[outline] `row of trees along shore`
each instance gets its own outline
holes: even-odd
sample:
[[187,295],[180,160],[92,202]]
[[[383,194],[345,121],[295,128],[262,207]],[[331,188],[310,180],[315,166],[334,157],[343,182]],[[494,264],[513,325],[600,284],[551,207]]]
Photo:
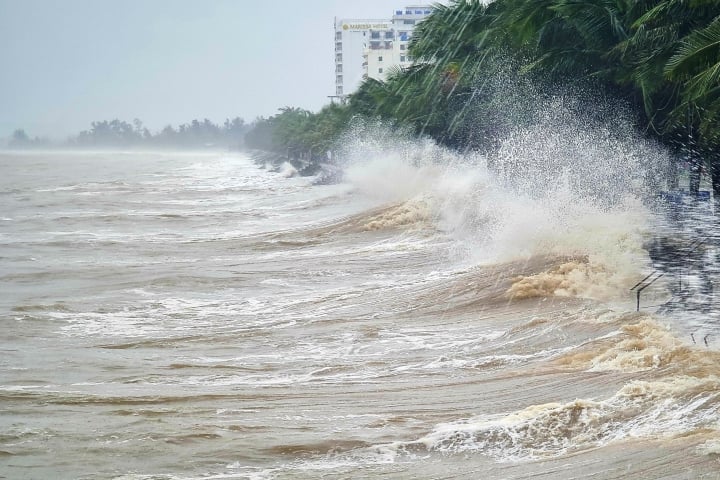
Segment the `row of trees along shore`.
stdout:
[[96,121],[91,123],[91,128],[69,138],[65,142],[55,143],[39,137],[32,138],[22,129],[16,130],[7,145],[12,148],[42,148],[57,147],[80,148],[221,148],[239,149],[243,146],[244,136],[250,127],[241,117],[228,119],[222,124],[216,124],[207,119],[201,120],[193,120],[189,123],[180,125],[176,128],[170,125],[153,134],[138,118],[131,123],[117,119],[109,121]]
[[[411,68],[394,70],[385,82],[367,79],[346,103],[328,105],[317,113],[286,107],[273,117],[257,120],[246,136],[246,147],[276,152],[290,157],[323,158],[354,117],[379,118],[390,124],[409,128],[452,148],[491,151],[508,120],[502,117],[509,102],[501,97],[508,94],[507,83],[529,89],[537,96],[560,90],[589,92],[613,100],[631,115],[639,132],[676,150],[679,159],[703,161],[713,177],[713,188],[720,194],[720,0],[497,0],[487,3],[476,0],[453,0],[447,5],[436,4],[433,13],[416,27],[408,52],[417,61]],[[523,121],[521,115],[511,121]]]

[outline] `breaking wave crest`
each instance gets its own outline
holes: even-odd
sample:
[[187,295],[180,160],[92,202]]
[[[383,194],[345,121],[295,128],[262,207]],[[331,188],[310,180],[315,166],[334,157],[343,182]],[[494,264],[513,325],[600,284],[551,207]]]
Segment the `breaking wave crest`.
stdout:
[[603,400],[578,399],[565,403],[553,403],[531,406],[504,416],[480,416],[461,421],[438,425],[434,431],[414,443],[430,450],[449,453],[478,452],[504,460],[541,458],[604,445],[610,442],[639,438],[659,438],[685,434],[692,430],[717,429],[717,414],[720,407],[720,381],[717,377],[699,378],[686,376],[650,381],[633,381],[622,387],[615,395]]
[[[619,324],[620,328],[616,333],[582,345],[549,362],[564,369],[581,370],[601,381],[614,371],[624,374],[653,373],[643,378],[629,377],[610,395],[530,405],[504,414],[483,414],[438,424],[432,431],[415,440],[375,446],[378,451],[400,455],[420,451],[435,452],[452,455],[475,453],[489,456],[501,462],[550,458],[620,442],[635,440],[659,440],[695,436],[708,439],[696,448],[701,455],[717,455],[720,438],[720,358],[717,353],[685,345],[666,328],[645,314],[621,314],[602,319],[602,323]],[[549,320],[539,319],[523,327],[527,329],[545,327]]]
[[508,293],[509,298],[520,299],[539,296],[577,296],[604,300],[616,296],[637,278],[649,262],[642,239],[648,224],[649,211],[646,206],[664,180],[656,176],[669,159],[666,154],[644,140],[633,137],[622,121],[614,129],[606,126],[580,128],[562,101],[551,102],[535,124],[512,132],[497,152],[491,155],[455,153],[430,142],[388,136],[384,126],[363,125],[351,138],[346,148],[345,179],[359,192],[387,208],[380,213],[373,212],[364,220],[363,229],[373,231],[400,227],[437,230],[451,238],[456,260],[470,264],[492,264],[543,256],[574,257],[578,259],[525,279],[518,279]]
[[389,228],[393,228],[402,227],[406,229],[420,229],[432,227],[433,215],[429,202],[421,198],[415,198],[398,205],[390,207],[379,213],[368,218],[363,228],[365,230],[383,230]]
[[[448,454],[479,453],[503,461],[529,460],[552,457],[633,439],[655,440],[697,435],[710,437],[696,449],[702,455],[718,455],[720,438],[720,353],[689,346],[678,340],[668,328],[658,323],[649,314],[618,314],[598,320],[603,323],[617,324],[620,328],[615,333],[584,344],[550,362],[559,367],[585,371],[592,375],[605,375],[611,372],[630,374],[652,371],[653,377],[645,379],[632,378],[620,386],[615,393],[604,398],[580,398],[570,401],[532,405],[507,414],[481,415],[437,425],[433,431],[415,441],[401,442],[381,447],[400,453],[420,449]],[[538,319],[527,324],[524,328],[544,327],[548,320]]]
[[628,275],[613,269],[601,263],[589,263],[587,259],[564,263],[548,271],[524,277],[517,277],[507,292],[508,299],[522,299],[540,297],[556,296],[592,298],[598,300],[607,300],[618,297],[627,291],[627,285],[635,279],[635,275]]
[[690,375],[698,377],[720,376],[720,353],[715,351],[701,350],[680,340],[672,330],[648,314],[634,313],[620,316],[621,325],[612,341],[604,339],[588,344],[563,356],[557,360],[558,364],[568,367],[600,372],[607,371],[615,371],[629,373],[657,369],[682,375]]

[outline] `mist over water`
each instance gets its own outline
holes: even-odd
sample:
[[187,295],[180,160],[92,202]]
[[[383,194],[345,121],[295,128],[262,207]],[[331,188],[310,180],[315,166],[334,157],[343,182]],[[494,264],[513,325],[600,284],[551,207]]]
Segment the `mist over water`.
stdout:
[[[621,115],[608,124],[578,114],[579,105],[560,96],[547,99],[533,119],[506,133],[495,154],[459,154],[379,125],[358,125],[343,147],[343,182],[316,186],[311,179],[261,168],[245,155],[69,153],[0,154],[0,198],[6,207],[0,219],[0,313],[5,337],[0,365],[0,475],[10,478],[369,478],[581,478],[718,478],[720,383],[716,344],[692,343],[690,333],[717,331],[696,313],[636,311],[631,287],[659,264],[648,252],[653,239],[675,235],[682,244],[685,226],[668,222],[655,195],[665,187],[666,153],[634,135]],[[662,303],[672,296],[670,272],[646,296]],[[714,244],[707,242],[703,259],[714,255]]]

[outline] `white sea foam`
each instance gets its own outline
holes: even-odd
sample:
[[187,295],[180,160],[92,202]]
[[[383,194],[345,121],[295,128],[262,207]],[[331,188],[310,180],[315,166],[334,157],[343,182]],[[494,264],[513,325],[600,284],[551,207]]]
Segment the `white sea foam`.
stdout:
[[[399,225],[439,229],[454,239],[453,249],[457,259],[474,264],[498,263],[540,255],[576,256],[584,258],[584,272],[605,272],[601,275],[586,275],[585,286],[577,285],[560,292],[605,300],[623,294],[649,264],[642,238],[648,226],[648,212],[642,202],[652,195],[655,184],[649,180],[667,160],[667,156],[654,146],[619,129],[611,130],[601,127],[579,130],[561,113],[541,117],[536,125],[514,132],[493,158],[455,154],[427,141],[397,140],[383,146],[383,134],[371,135],[372,140],[353,139],[356,147],[349,156],[345,178],[363,195],[398,206],[368,220],[368,229],[375,230]],[[539,172],[552,172],[551,177],[538,179]],[[563,120],[555,126],[550,120]]]
[[703,454],[708,455],[716,456],[720,456],[720,438],[717,439],[709,440],[698,446],[698,451]]
[[297,170],[293,165],[288,162],[284,162],[280,167],[279,173],[284,177],[288,178],[297,176],[298,175],[298,171]]
[[700,379],[689,377],[675,377],[652,382],[640,381],[631,382],[607,400],[576,400],[571,402],[534,405],[507,415],[479,416],[464,420],[437,425],[433,432],[412,443],[390,445],[394,450],[401,450],[417,443],[429,450],[450,453],[476,452],[492,456],[503,461],[513,461],[561,455],[571,450],[588,448],[630,438],[670,437],[700,428],[715,426],[720,388],[717,378]]

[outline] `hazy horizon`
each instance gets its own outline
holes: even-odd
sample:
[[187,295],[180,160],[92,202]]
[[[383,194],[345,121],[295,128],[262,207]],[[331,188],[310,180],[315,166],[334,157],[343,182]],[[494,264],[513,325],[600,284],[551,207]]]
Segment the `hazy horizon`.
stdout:
[[0,0],[0,63],[6,73],[0,79],[0,138],[9,137],[15,129],[23,128],[28,135],[61,139],[90,128],[91,121],[119,119],[130,122],[137,117],[152,131],[206,117],[216,123],[239,116],[249,122],[259,116],[269,116],[285,105],[315,110],[323,106],[334,91],[334,64],[333,17],[389,18],[395,8],[412,2],[381,0],[369,0],[361,3],[341,0],[318,0],[309,4],[287,1],[271,3],[223,0],[203,2],[189,0],[144,2],[133,0],[117,3],[104,1],[78,0],[60,3],[41,0]]

